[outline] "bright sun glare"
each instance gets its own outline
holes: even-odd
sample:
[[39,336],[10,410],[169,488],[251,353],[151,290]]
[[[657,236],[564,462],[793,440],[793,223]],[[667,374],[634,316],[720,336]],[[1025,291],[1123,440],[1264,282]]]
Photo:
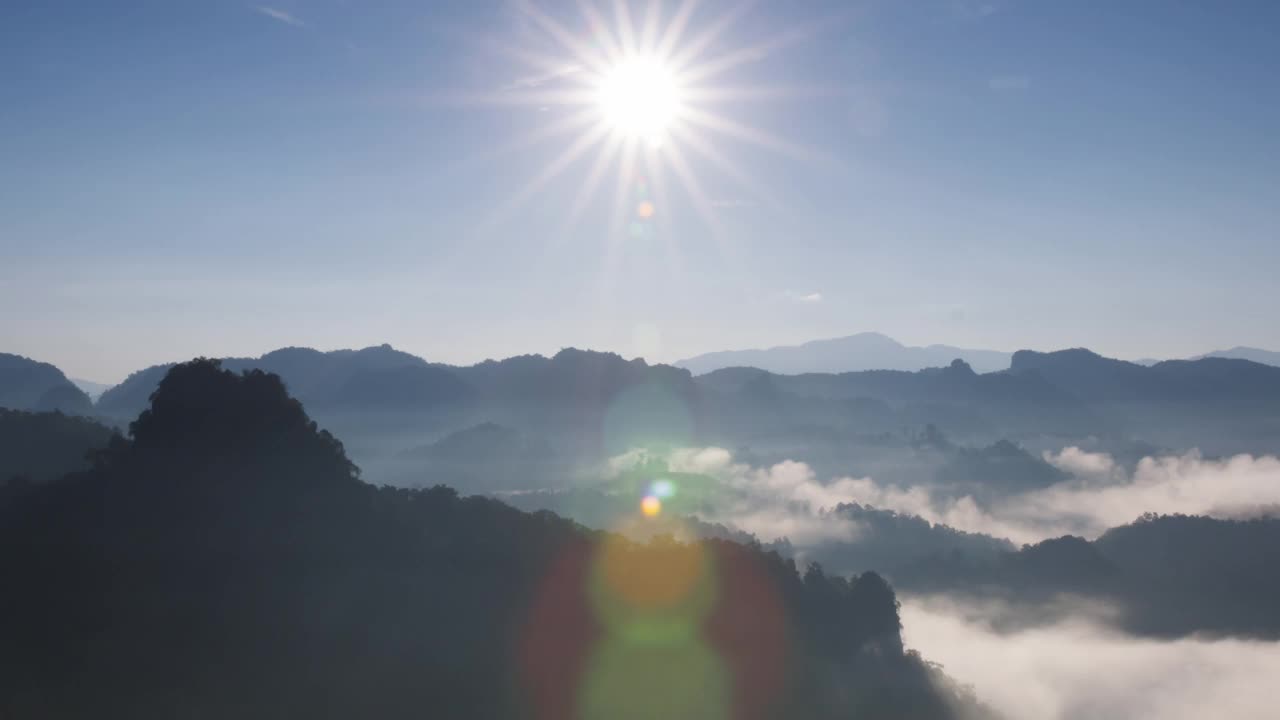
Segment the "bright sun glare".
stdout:
[[[525,202],[570,168],[584,172],[573,201],[563,214],[566,230],[599,201],[597,196],[611,171],[616,172],[609,225],[604,234],[611,242],[662,236],[676,204],[693,208],[719,241],[725,237],[717,208],[733,202],[773,204],[770,192],[718,146],[725,140],[801,158],[812,155],[793,143],[748,124],[747,102],[770,101],[789,93],[789,89],[754,86],[747,77],[734,81],[746,65],[757,63],[781,47],[804,39],[810,31],[796,28],[751,44],[730,41],[730,29],[746,5],[737,5],[717,17],[695,18],[698,0],[683,0],[677,7],[655,0],[579,0],[577,14],[563,10],[569,3],[515,0],[515,5],[536,33],[510,52],[529,65],[527,72],[480,101],[532,108],[548,122],[532,128],[506,147],[512,149],[567,136],[563,149],[540,164],[539,172],[494,210],[494,222]],[[723,200],[720,193],[745,194],[745,201]],[[578,162],[589,155],[596,156],[585,168]],[[704,185],[705,178],[717,183],[713,191]],[[596,5],[613,8],[611,16]]]
[[660,144],[681,111],[680,90],[674,74],[654,57],[635,56],[626,58],[609,68],[599,80],[596,100],[603,117],[612,129],[630,138],[642,139],[653,145]]

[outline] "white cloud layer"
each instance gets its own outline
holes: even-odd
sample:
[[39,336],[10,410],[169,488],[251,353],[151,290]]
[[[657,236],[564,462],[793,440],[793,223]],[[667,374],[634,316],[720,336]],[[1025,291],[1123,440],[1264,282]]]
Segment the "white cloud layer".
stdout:
[[1080,619],[1003,635],[968,619],[958,609],[906,599],[902,608],[905,642],[930,660],[941,663],[949,676],[973,687],[978,697],[1012,719],[1063,720],[1203,720],[1210,718],[1249,720],[1278,717],[1272,689],[1275,678],[1280,677],[1280,642],[1193,638],[1170,641],[1133,638]]
[[[921,517],[931,522],[1026,543],[1072,534],[1092,539],[1112,527],[1130,523],[1144,513],[1205,515],[1219,517],[1242,517],[1280,507],[1280,459],[1270,456],[1241,455],[1221,460],[1204,459],[1198,452],[1142,459],[1131,476],[1109,456],[1069,447],[1045,458],[1076,478],[1044,489],[1008,496],[981,507],[972,497],[946,498],[924,486],[901,487],[867,478],[842,477],[822,482],[807,463],[791,460],[760,468],[734,462],[731,452],[718,447],[676,450],[668,459],[670,470],[708,475],[720,481],[726,489],[718,506],[704,514],[704,519],[738,527],[767,541],[787,536],[798,547],[827,540],[853,540],[858,532],[857,524],[829,512],[839,504],[852,502]],[[634,463],[638,456],[630,453],[612,461],[619,467]]]
[[1070,533],[1093,539],[1109,528],[1130,523],[1145,512],[1233,517],[1247,515],[1256,508],[1280,504],[1280,459],[1270,456],[1239,455],[1221,460],[1206,460],[1196,450],[1180,455],[1143,458],[1130,476],[1107,455],[1083,452],[1073,447],[1045,458],[1054,464],[1075,474],[1078,478],[1043,489],[1011,496],[982,508],[969,497],[951,501],[938,501],[927,490],[915,488],[905,491],[893,486],[882,487],[867,479],[859,488],[859,501],[916,515],[960,529],[1006,537],[1016,542],[1033,542]]

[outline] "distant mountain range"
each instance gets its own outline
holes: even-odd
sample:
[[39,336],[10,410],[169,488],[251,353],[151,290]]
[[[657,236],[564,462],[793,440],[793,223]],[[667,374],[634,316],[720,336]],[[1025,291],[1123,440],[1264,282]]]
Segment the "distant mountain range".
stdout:
[[[1009,353],[1002,369],[983,373],[959,356],[916,370],[868,370],[833,373],[783,373],[752,367],[729,367],[694,376],[691,369],[625,359],[615,354],[565,348],[552,357],[528,355],[464,366],[437,364],[384,345],[356,350],[319,351],[307,348],[283,348],[256,358],[228,358],[221,361],[226,369],[274,372],[306,406],[362,449],[365,438],[379,443],[391,427],[408,432],[413,446],[433,442],[448,433],[490,422],[516,430],[555,435],[588,455],[625,449],[632,441],[718,444],[733,447],[754,437],[793,437],[808,447],[817,427],[832,432],[884,433],[931,424],[974,443],[1049,433],[1063,437],[1130,436],[1168,447],[1200,447],[1207,452],[1270,452],[1280,450],[1280,367],[1220,356],[1160,362],[1150,366],[1104,357],[1085,349]],[[171,365],[142,369],[102,394],[95,405],[54,366],[11,355],[0,355],[0,407],[96,416],[120,425],[137,417]],[[860,335],[845,343],[880,350],[880,356],[917,364],[934,355],[985,352],[940,348],[907,348],[881,335]]]
[[990,350],[970,349],[935,344],[923,347],[906,346],[881,333],[865,332],[845,337],[812,341],[799,345],[745,350],[712,352],[673,363],[698,375],[724,368],[737,367],[752,367],[780,374],[835,373],[871,370],[898,370],[913,371],[944,366],[959,358],[978,372],[993,372],[1008,368],[1013,353]]
[[1271,351],[1245,346],[1238,346],[1230,349],[1214,351],[1191,359],[1215,358],[1241,359],[1274,366],[1280,366],[1280,352]]
[[[720,369],[738,367],[749,367],[786,375],[810,373],[838,373],[874,370],[895,370],[912,371],[945,366],[955,359],[961,359],[979,373],[996,372],[1010,367],[1014,353],[991,350],[969,349],[945,345],[907,346],[881,333],[865,332],[844,337],[811,341],[799,345],[779,346],[770,348],[711,352],[675,362],[675,366],[687,369],[696,375],[701,375]],[[1280,353],[1246,346],[1238,346],[1227,350],[1219,350],[1188,358],[1194,360],[1209,358],[1240,359],[1280,367]],[[1164,361],[1156,358],[1143,358],[1132,362],[1139,365],[1152,366]]]
[[89,396],[95,402],[105,391],[114,386],[111,384],[103,383],[77,378],[69,378],[70,382],[72,383]]

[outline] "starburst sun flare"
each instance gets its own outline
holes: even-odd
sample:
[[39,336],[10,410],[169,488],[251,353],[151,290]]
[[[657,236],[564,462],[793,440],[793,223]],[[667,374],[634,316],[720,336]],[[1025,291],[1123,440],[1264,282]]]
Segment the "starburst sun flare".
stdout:
[[597,86],[597,102],[604,119],[616,130],[628,136],[645,140],[654,145],[659,145],[670,127],[679,117],[682,102],[679,84],[672,72],[656,57],[637,55],[624,58],[606,71]]
[[718,103],[775,99],[786,90],[719,84],[727,74],[807,35],[794,30],[749,46],[725,43],[729,29],[743,13],[745,4],[702,22],[695,15],[696,0],[686,0],[666,18],[660,1],[651,0],[634,19],[630,2],[615,0],[608,18],[589,0],[581,0],[576,17],[568,19],[551,14],[529,0],[520,0],[516,7],[536,36],[530,47],[501,43],[501,49],[527,65],[526,76],[480,101],[550,112],[551,121],[506,146],[506,151],[567,137],[566,144],[494,214],[501,216],[524,203],[585,156],[596,155],[564,217],[570,226],[591,203],[608,173],[616,168],[617,180],[611,213],[614,222],[609,238],[628,228],[634,237],[649,234],[652,224],[665,223],[673,193],[689,204],[718,236],[716,213],[698,171],[712,170],[757,200],[771,202],[770,194],[716,145],[725,138],[804,158],[808,153],[782,139],[747,124],[736,111],[733,118],[715,108]]

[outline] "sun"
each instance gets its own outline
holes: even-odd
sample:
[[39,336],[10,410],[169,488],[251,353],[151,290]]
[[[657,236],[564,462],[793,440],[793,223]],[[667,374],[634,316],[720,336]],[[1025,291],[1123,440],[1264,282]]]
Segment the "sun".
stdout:
[[[726,240],[719,193],[747,194],[747,203],[775,206],[771,192],[740,166],[732,154],[720,151],[722,141],[808,159],[819,155],[750,124],[747,103],[779,100],[792,95],[791,88],[758,86],[739,75],[780,48],[807,39],[817,26],[796,28],[746,44],[730,41],[728,30],[751,3],[737,3],[716,17],[697,18],[698,0],[682,0],[676,8],[657,0],[578,0],[576,17],[568,3],[545,0],[511,0],[528,29],[517,44],[497,39],[493,44],[529,66],[494,92],[473,96],[478,102],[532,110],[548,119],[488,154],[495,158],[514,150],[568,136],[563,149],[539,163],[537,173],[494,209],[485,227],[491,228],[572,167],[586,171],[571,202],[561,214],[562,234],[568,234],[582,215],[600,204],[597,197],[612,169],[616,176],[603,236],[609,240],[611,256],[623,238],[667,237],[678,208],[692,208],[718,243]],[[717,182],[714,191],[703,185],[707,176]],[[595,158],[585,167],[578,162],[591,154]],[[612,18],[596,6],[612,6]]]
[[603,119],[612,130],[626,138],[643,140],[652,145],[659,145],[671,130],[682,109],[681,89],[674,73],[656,57],[636,55],[624,58],[606,69],[597,80],[595,101]]

